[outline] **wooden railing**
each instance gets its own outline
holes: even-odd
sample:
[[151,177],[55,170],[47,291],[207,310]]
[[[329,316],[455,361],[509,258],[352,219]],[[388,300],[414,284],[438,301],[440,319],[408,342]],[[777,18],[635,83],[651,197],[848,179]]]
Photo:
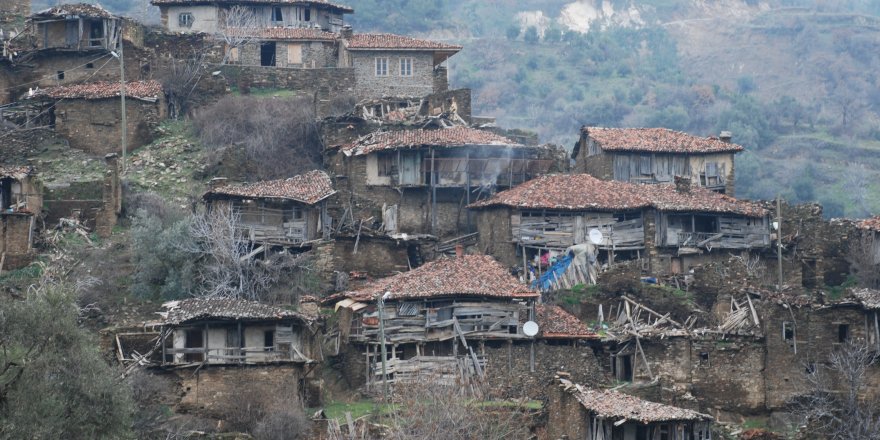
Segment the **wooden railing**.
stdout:
[[[260,347],[233,347],[211,348],[198,347],[194,348],[165,348],[164,353],[167,358],[163,360],[163,364],[184,364],[204,362],[207,355],[207,363],[240,364],[274,363],[289,362],[308,362],[309,360],[301,351],[287,344],[283,345]],[[182,360],[177,360],[177,355],[184,355]],[[167,360],[170,355],[173,360]]]

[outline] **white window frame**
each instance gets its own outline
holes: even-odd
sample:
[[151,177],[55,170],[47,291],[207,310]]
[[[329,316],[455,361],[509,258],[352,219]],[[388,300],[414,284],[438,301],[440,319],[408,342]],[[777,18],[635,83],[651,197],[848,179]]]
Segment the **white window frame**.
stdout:
[[386,57],[376,57],[374,65],[375,69],[374,72],[376,77],[385,77],[389,76],[388,63],[389,59]]
[[178,26],[180,27],[191,28],[194,22],[194,15],[190,12],[183,12],[178,14]]
[[[274,24],[278,23],[282,23],[283,25],[284,19],[284,13],[281,6],[273,6],[271,12],[271,22]],[[276,13],[277,11],[277,16],[280,16],[280,19],[276,19]]]
[[399,75],[402,77],[413,77],[413,66],[414,62],[413,58],[405,57],[399,59]]

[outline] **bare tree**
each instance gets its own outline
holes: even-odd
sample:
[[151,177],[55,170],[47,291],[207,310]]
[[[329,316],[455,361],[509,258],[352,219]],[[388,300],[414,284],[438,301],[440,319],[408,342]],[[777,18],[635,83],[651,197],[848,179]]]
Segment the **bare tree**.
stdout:
[[193,93],[203,75],[203,67],[205,56],[205,51],[194,50],[192,56],[186,59],[178,59],[171,57],[160,71],[159,78],[165,93],[169,117],[175,120],[187,113]]
[[299,283],[286,284],[284,290],[290,295],[296,295],[309,273],[309,258],[307,254],[293,255],[286,252],[270,252],[267,246],[264,251],[255,252],[257,245],[244,236],[240,227],[240,216],[231,206],[227,205],[213,206],[211,210],[194,216],[191,223],[191,233],[194,240],[190,251],[198,256],[197,278],[201,287],[200,296],[211,297],[226,297],[268,301],[273,300],[273,288],[284,275],[291,274]]
[[222,12],[223,15],[218,37],[224,41],[225,45],[225,52],[221,64],[227,64],[233,51],[238,50],[256,38],[259,27],[259,21],[255,12],[252,8],[236,5]]
[[880,245],[876,234],[872,231],[863,231],[856,239],[851,242],[848,254],[847,259],[850,264],[851,273],[855,276],[858,281],[860,286],[868,288],[880,288]]
[[824,438],[838,440],[877,439],[880,432],[880,401],[875,397],[866,396],[867,385],[866,376],[869,368],[878,361],[878,354],[862,341],[852,339],[830,354],[827,364],[808,367],[806,376],[808,387],[807,393],[798,397],[791,402],[795,414],[801,417],[810,431]]

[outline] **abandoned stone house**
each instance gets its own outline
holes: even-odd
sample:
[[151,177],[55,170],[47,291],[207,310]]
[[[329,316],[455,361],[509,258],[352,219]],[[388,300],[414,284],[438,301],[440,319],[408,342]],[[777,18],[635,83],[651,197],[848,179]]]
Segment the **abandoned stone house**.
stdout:
[[300,247],[307,246],[314,241],[329,238],[330,221],[326,207],[326,200],[335,193],[330,177],[322,171],[315,170],[291,178],[237,185],[227,185],[223,179],[214,179],[213,187],[202,196],[209,210],[221,206],[230,206],[239,217],[239,226],[252,243],[268,246]]
[[[67,86],[58,86],[35,90],[27,94],[24,99],[42,102],[49,125],[69,142],[71,147],[96,155],[122,152],[121,105],[120,101],[121,83],[101,81]],[[154,135],[153,130],[166,116],[167,109],[161,84],[157,81],[132,81],[125,84],[126,107],[127,151],[131,151],[152,141]]]
[[[592,261],[612,262],[616,259],[645,259],[654,273],[679,273],[710,258],[712,253],[760,250],[770,246],[768,212],[758,205],[704,189],[690,186],[683,182],[678,185],[641,185],[625,182],[600,180],[587,174],[544,175],[469,206],[475,212],[479,239],[478,248],[494,256],[508,266],[521,266],[525,274],[550,268],[543,256],[564,256],[572,247],[587,244],[595,247]],[[581,274],[568,287],[580,283],[591,283]]]
[[575,160],[574,171],[589,174],[601,179],[650,184],[659,183],[672,183],[676,176],[689,178],[695,185],[734,196],[734,155],[744,149],[740,146],[732,143],[729,132],[724,132],[720,138],[705,138],[663,128],[605,128],[584,126],[581,130],[580,140],[575,144],[571,157]]
[[616,391],[591,389],[564,378],[558,378],[550,384],[551,391],[548,406],[549,419],[547,424],[548,438],[559,438],[601,440],[707,440],[712,438],[712,416],[691,410],[648,401]]
[[122,31],[121,19],[115,16],[99,5],[94,5],[81,3],[60,5],[32,14],[29,19],[33,27],[33,36],[36,48],[43,49],[73,50],[77,51],[90,50],[114,50],[119,40],[119,36]]
[[[861,231],[862,236],[857,238],[862,242],[857,244],[864,247],[863,251],[869,251],[871,264],[880,264],[880,215],[858,222],[857,226]],[[873,286],[879,288],[880,286]]]
[[384,230],[389,234],[430,234],[440,237],[457,234],[472,229],[465,205],[487,196],[499,188],[507,188],[546,172],[554,166],[554,161],[547,158],[548,149],[541,146],[525,146],[490,132],[463,126],[437,130],[417,129],[371,133],[353,142],[332,147],[327,152],[328,167],[337,177],[338,190],[353,195],[362,210],[367,211],[363,217],[374,216],[383,220]]
[[338,63],[338,56],[336,40],[336,34],[315,28],[267,28],[254,31],[255,36],[253,40],[239,47],[231,47],[227,63],[248,66],[256,66],[290,68],[336,68]]
[[28,265],[34,257],[33,246],[36,219],[40,214],[42,206],[41,190],[36,180],[34,169],[28,166],[0,166],[0,271],[17,269]]
[[355,11],[350,7],[323,0],[229,0],[214,1],[194,0],[152,0],[151,4],[159,7],[163,26],[171,32],[188,33],[198,32],[212,34],[222,31],[226,24],[226,15],[233,6],[246,7],[256,15],[255,28],[314,28],[329,32],[338,32],[344,24],[344,14],[349,14]]

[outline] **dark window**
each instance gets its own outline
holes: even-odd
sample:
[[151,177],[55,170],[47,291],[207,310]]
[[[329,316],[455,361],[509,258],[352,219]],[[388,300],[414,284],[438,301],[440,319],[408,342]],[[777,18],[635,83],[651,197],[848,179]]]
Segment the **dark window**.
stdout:
[[178,17],[179,23],[179,27],[185,27],[187,28],[192,27],[194,21],[194,17],[192,13],[180,13]]
[[84,66],[88,69],[90,69],[94,68],[94,64],[92,63],[88,63]]
[[306,8],[304,12],[304,21],[310,21],[311,17],[311,12],[310,8]]
[[391,176],[394,172],[395,164],[396,160],[396,156],[392,154],[380,154],[377,156],[378,176],[383,177]]
[[787,322],[783,322],[783,337],[785,341],[790,341],[794,340],[795,335],[795,331],[793,323],[785,321]]
[[709,365],[709,353],[707,352],[701,352],[699,353],[700,359],[700,365]]
[[63,80],[65,77],[65,72],[63,71],[57,71],[57,79],[59,80]]
[[273,7],[272,14],[272,21],[275,22],[283,22],[283,19],[282,8],[277,6]]
[[[191,329],[185,331],[185,335],[184,348],[191,349],[204,348],[204,344],[203,331],[200,329]],[[187,362],[202,362],[204,359],[204,353],[186,353],[183,359]]]
[[617,380],[631,382],[633,379],[632,355],[617,355],[612,357],[612,372]]
[[267,42],[260,45],[261,57],[261,66],[276,66],[276,42]]
[[102,22],[94,22],[90,24],[89,38],[90,36],[89,46],[101,46],[104,35],[104,28]]
[[838,342],[842,343],[847,341],[849,338],[849,325],[847,324],[842,324],[838,325]]
[[275,330],[265,330],[264,333],[264,351],[274,351],[274,340]]
[[810,363],[806,365],[805,369],[805,373],[808,374],[814,374],[816,371],[816,364],[814,363]]

